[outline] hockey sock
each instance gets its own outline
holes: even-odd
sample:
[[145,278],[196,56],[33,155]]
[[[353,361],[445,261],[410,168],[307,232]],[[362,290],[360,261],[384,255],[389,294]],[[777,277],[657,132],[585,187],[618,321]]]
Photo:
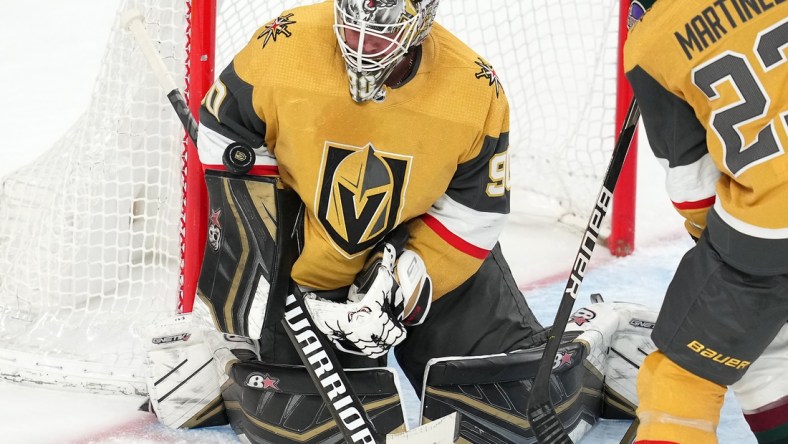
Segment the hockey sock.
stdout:
[[640,402],[637,412],[640,423],[635,443],[640,444],[654,442],[669,443],[717,444],[716,429],[719,422],[719,417],[727,387],[719,385],[690,373],[677,365],[661,352],[656,351],[646,358],[638,376],[637,389]]
[[754,411],[744,411],[744,416],[750,427],[757,439],[759,444],[774,444],[788,442],[788,396],[781,399]]

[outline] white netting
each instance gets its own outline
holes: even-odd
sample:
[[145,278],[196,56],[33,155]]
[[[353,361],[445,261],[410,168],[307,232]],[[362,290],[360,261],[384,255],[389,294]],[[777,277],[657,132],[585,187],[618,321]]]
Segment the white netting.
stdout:
[[[41,380],[59,385],[131,393],[144,391],[140,371],[142,343],[135,340],[141,327],[161,313],[175,312],[179,287],[182,142],[183,130],[139,51],[132,50],[131,35],[116,26],[110,38],[89,108],[67,134],[40,158],[32,161],[29,166],[3,178],[0,199],[0,337],[0,375],[7,379],[26,381]],[[129,5],[146,10],[146,26],[157,38],[165,62],[177,78],[183,79],[186,40],[185,23],[187,4],[180,2],[129,1]]]
[[[174,311],[178,300],[181,250],[182,128],[130,34],[120,28],[117,17],[89,109],[64,137],[41,158],[0,181],[0,378],[22,381],[42,381],[58,385],[134,393],[143,392],[141,329],[157,316]],[[490,61],[502,79],[512,106],[511,126],[513,213],[529,212],[558,220],[576,215],[584,223],[599,186],[614,138],[616,36],[618,0],[483,2],[472,0],[443,0],[437,19]],[[184,0],[126,0],[118,14],[133,6],[145,12],[145,23],[174,78],[185,78],[188,6]],[[227,0],[218,4],[216,74],[248,40],[256,28],[286,9],[312,0],[275,1]]]

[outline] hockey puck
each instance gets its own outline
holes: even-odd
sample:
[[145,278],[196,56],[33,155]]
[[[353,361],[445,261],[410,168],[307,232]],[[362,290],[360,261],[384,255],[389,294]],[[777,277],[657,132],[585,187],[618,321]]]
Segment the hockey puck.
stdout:
[[256,157],[255,152],[247,145],[239,142],[235,142],[229,145],[228,145],[223,154],[222,159],[224,165],[228,171],[234,174],[244,174],[248,173],[255,163]]

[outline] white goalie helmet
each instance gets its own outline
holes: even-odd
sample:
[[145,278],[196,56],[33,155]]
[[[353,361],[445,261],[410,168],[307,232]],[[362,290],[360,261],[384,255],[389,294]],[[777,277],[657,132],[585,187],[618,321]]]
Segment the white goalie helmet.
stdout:
[[351,97],[358,103],[378,97],[381,93],[384,84],[394,68],[411,48],[418,46],[425,40],[431,29],[439,0],[335,0],[335,31],[341,51],[345,61],[350,84]]

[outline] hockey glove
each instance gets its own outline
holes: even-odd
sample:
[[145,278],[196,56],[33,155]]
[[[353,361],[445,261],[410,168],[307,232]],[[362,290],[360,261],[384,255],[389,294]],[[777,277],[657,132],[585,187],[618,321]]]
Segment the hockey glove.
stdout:
[[306,305],[317,327],[342,351],[376,358],[385,355],[391,347],[401,343],[406,337],[405,326],[420,324],[425,318],[431,303],[433,289],[423,261],[414,251],[404,250],[397,261],[395,248],[386,242],[380,252],[375,253],[349,290],[347,302],[335,302],[320,298],[317,293],[307,293],[305,297]]

